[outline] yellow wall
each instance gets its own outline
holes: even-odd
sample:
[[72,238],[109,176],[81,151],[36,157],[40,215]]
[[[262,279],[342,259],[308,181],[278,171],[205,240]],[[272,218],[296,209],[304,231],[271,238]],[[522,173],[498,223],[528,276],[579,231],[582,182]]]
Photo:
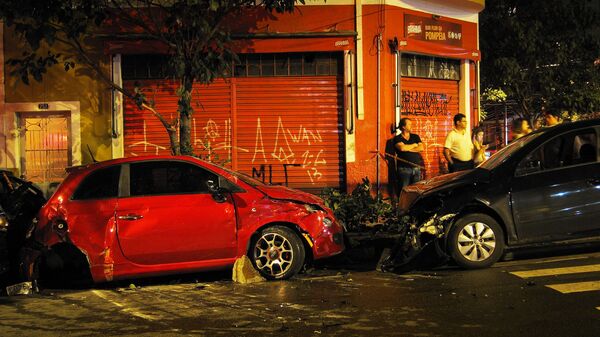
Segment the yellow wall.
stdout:
[[[83,164],[91,162],[91,157],[87,150],[88,144],[96,160],[106,160],[112,158],[111,141],[111,108],[110,91],[107,84],[99,80],[95,72],[76,61],[76,67],[66,72],[61,64],[54,65],[45,75],[42,83],[38,82],[31,78],[29,85],[24,84],[18,77],[10,74],[11,66],[5,66],[5,101],[8,107],[11,103],[34,103],[71,101],[76,101],[80,103],[81,156]],[[21,57],[25,46],[22,39],[14,33],[12,29],[5,27],[4,32],[4,46],[5,60]],[[109,65],[110,58],[102,53],[101,43],[89,47],[96,52],[96,58],[102,60],[102,65],[107,74],[110,70]],[[62,50],[63,55],[72,55],[66,48]],[[3,116],[6,122],[7,116]]]

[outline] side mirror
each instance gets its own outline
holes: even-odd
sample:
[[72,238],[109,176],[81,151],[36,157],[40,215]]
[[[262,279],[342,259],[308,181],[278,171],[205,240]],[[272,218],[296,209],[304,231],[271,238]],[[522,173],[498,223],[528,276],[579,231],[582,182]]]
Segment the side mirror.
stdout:
[[209,190],[214,200],[218,203],[222,203],[226,201],[227,199],[225,195],[223,195],[223,189],[220,188],[216,182],[212,180],[208,180],[207,183],[208,190]]

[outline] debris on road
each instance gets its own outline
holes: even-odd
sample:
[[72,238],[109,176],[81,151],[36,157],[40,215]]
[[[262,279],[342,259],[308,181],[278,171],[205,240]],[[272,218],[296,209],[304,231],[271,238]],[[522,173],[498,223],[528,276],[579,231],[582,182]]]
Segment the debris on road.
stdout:
[[8,296],[25,295],[30,295],[37,291],[36,287],[31,283],[33,282],[23,282],[8,286],[6,287],[6,291]]

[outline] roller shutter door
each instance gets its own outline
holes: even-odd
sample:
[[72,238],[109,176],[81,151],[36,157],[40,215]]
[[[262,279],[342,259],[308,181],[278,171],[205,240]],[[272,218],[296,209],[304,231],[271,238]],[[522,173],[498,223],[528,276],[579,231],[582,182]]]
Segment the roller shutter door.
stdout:
[[[344,142],[342,115],[343,109],[342,80],[334,76],[317,77],[253,78],[237,79],[237,128],[238,168],[241,172],[252,174],[268,182],[285,184],[286,180],[289,187],[301,188],[315,192],[325,187],[340,187],[344,182],[345,171],[343,158]],[[249,149],[248,153],[240,149]]]
[[[193,106],[195,111],[192,126],[192,140],[195,152],[205,154],[210,149],[213,160],[217,162],[229,161],[227,166],[268,183],[285,185],[317,193],[325,187],[342,187],[345,182],[344,152],[342,80],[336,76],[293,77],[273,77],[233,78],[226,81],[220,80],[208,86],[198,86],[194,88]],[[168,135],[159,120],[148,111],[141,111],[130,101],[126,101],[124,127],[125,156],[151,154],[170,154]],[[164,81],[145,81],[146,96],[155,102],[156,110],[163,113],[170,121],[176,117],[177,106],[176,83]],[[126,87],[133,89],[134,81],[126,81]]]
[[425,176],[429,178],[447,172],[443,151],[444,144],[446,136],[453,126],[453,116],[459,112],[459,104],[458,81],[402,77],[401,82],[401,117],[408,117],[414,120],[413,127],[413,132],[419,135],[425,147],[423,154],[426,170]]

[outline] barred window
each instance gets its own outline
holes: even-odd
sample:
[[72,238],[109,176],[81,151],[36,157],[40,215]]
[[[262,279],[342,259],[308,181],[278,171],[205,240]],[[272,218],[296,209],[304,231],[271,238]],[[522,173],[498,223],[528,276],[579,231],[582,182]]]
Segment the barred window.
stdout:
[[[342,53],[336,52],[316,52],[314,53],[279,53],[257,54],[239,54],[239,62],[232,66],[234,77],[272,77],[295,76],[314,76],[343,75]],[[122,75],[124,80],[151,79],[167,78],[167,69],[168,55],[144,55],[124,55],[122,59]]]
[[402,54],[400,67],[401,71],[401,76],[437,79],[441,79],[460,80],[460,60],[428,56],[412,54]]

